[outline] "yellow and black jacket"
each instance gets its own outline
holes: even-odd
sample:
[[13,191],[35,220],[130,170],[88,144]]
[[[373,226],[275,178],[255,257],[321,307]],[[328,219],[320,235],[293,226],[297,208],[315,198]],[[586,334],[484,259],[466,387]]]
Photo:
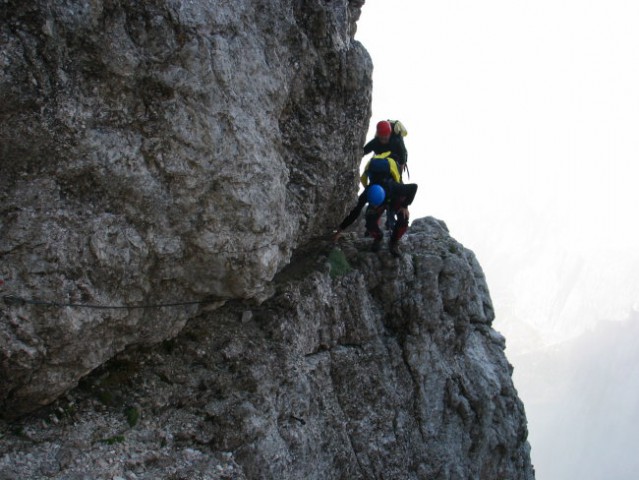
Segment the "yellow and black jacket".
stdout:
[[373,156],[368,162],[360,179],[363,186],[366,187],[370,184],[379,184],[385,187],[388,183],[393,181],[397,183],[401,183],[401,178],[397,164],[390,156],[391,152],[389,151]]

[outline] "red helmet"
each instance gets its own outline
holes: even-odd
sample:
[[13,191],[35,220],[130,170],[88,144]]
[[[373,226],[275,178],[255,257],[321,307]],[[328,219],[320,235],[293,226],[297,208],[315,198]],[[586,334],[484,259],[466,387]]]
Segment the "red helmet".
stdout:
[[376,128],[376,132],[377,136],[383,137],[387,137],[391,135],[392,129],[389,121],[381,121],[379,123],[378,121]]

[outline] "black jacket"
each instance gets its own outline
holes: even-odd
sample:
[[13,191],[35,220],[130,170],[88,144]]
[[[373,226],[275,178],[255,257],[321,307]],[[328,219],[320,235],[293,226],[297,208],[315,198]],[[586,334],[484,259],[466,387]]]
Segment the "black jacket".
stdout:
[[396,161],[401,170],[402,170],[407,161],[407,152],[402,135],[392,134],[387,144],[381,144],[377,137],[368,142],[364,147],[364,153],[365,155],[371,152],[379,154],[389,151],[391,152],[390,157]]

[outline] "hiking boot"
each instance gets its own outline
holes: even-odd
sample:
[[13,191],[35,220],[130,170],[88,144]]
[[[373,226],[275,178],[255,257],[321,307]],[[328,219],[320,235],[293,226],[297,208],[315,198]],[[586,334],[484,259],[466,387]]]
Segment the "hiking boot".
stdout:
[[400,257],[401,253],[399,249],[399,246],[397,241],[393,241],[389,242],[389,250],[391,254],[395,257]]
[[380,239],[374,239],[372,244],[371,247],[371,251],[374,252],[378,252],[380,249],[382,241],[381,237]]

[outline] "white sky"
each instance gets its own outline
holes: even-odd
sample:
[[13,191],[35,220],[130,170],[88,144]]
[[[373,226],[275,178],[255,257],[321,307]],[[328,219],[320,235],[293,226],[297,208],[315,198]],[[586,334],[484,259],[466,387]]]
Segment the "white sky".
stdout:
[[[475,252],[487,275],[498,317],[496,326],[508,335],[517,321],[533,327],[546,343],[567,338],[601,319],[616,320],[634,306],[639,309],[639,272],[639,201],[639,2],[635,0],[484,0],[366,0],[356,36],[370,52],[374,63],[373,115],[369,138],[378,119],[397,118],[404,122],[410,134],[405,138],[409,154],[410,179],[421,186],[411,212],[413,218],[432,215],[445,221],[456,239]],[[509,344],[525,350],[516,340]]]
[[[569,339],[594,328],[598,322],[629,319],[629,311],[639,309],[639,0],[366,0],[356,36],[370,52],[374,63],[373,115],[371,127],[380,119],[397,118],[406,123],[411,180],[420,185],[411,213],[413,218],[431,215],[446,221],[453,237],[475,252],[486,274],[496,312],[495,327],[507,336],[507,355],[515,367],[515,383],[527,406],[533,462],[540,477],[562,480],[575,458],[555,454],[568,444],[587,453],[579,461],[593,480],[610,465],[598,453],[607,450],[634,458],[631,445],[591,433],[592,423],[609,426],[611,413],[599,393],[633,388],[627,379],[617,385],[593,384],[583,398],[560,396],[547,405],[536,401],[567,380],[554,372],[579,372],[593,364],[615,371],[613,346],[588,365],[572,364],[570,355],[552,357],[552,350],[572,352]],[[589,413],[565,431],[555,429],[553,421],[567,417],[572,411]],[[537,372],[539,360],[561,358],[566,362],[556,370]],[[619,426],[618,438],[633,438],[632,422],[625,431]],[[628,479],[637,476],[632,462],[614,467],[628,470]],[[570,431],[584,432],[584,438],[572,438]],[[607,412],[599,418],[592,418],[592,412]],[[589,358],[590,350],[573,357]]]

